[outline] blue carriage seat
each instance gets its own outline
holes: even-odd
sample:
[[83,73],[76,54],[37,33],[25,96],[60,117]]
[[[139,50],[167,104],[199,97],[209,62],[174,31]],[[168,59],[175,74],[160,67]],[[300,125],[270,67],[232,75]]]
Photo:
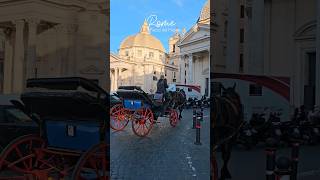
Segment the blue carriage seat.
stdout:
[[36,91],[26,92],[21,95],[21,99],[27,109],[38,116],[43,123],[43,127],[47,140],[49,148],[55,148],[74,151],[85,151],[94,145],[98,144],[104,138],[107,142],[109,139],[109,127],[103,130],[102,127],[106,127],[106,120],[108,119],[107,106],[104,99],[100,99],[86,92],[81,92],[73,90],[67,90],[63,87],[64,91],[57,88],[53,88],[54,90]]
[[117,92],[116,92],[119,97],[122,98],[123,104],[125,108],[135,110],[141,108],[150,108],[159,106],[160,104],[152,100],[147,93],[146,93],[140,88],[136,86],[123,86],[119,87]]

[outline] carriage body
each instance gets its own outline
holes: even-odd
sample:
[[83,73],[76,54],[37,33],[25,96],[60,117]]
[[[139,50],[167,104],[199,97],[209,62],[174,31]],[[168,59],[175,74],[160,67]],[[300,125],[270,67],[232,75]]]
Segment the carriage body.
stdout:
[[89,122],[64,120],[62,121],[46,120],[46,125],[47,139],[48,147],[67,150],[78,151],[84,152],[88,150],[93,146],[100,143],[100,126],[101,126],[99,122]]
[[[0,170],[8,167],[7,162],[15,148],[24,146],[22,144],[29,143],[33,145],[29,153],[25,156],[36,156],[37,166],[32,164],[32,167],[24,167],[26,163],[16,164],[20,173],[33,175],[37,178],[46,178],[52,174],[57,174],[70,177],[74,179],[84,178],[85,171],[91,168],[92,177],[102,177],[106,178],[109,177],[109,171],[107,167],[108,157],[107,149],[109,142],[109,128],[106,127],[108,115],[107,109],[108,105],[107,99],[109,95],[99,87],[90,81],[82,78],[47,78],[45,79],[32,79],[27,81],[27,86],[29,90],[20,95],[21,102],[12,102],[17,106],[37,123],[40,129],[40,135],[31,135],[19,138],[11,143],[0,155]],[[99,167],[90,165],[88,161],[93,161],[99,163]],[[29,165],[29,159],[26,160]]]
[[[155,104],[155,103],[151,97],[137,86],[120,86],[117,92],[117,94],[121,99],[123,108],[128,111],[134,112],[140,109],[150,109],[153,113],[153,115],[156,115],[157,110],[160,107],[159,104]],[[157,118],[156,116],[154,117]]]
[[[118,131],[124,129],[130,120],[132,121],[132,129],[134,133],[138,136],[144,137],[149,133],[157,119],[161,114],[163,110],[163,104],[155,101],[151,98],[151,96],[144,92],[140,87],[134,86],[122,86],[118,88],[117,95],[122,99],[122,104],[118,105],[111,109],[110,113],[111,120],[110,122],[111,128]],[[174,127],[176,126],[178,118],[178,114],[176,110],[172,109],[169,109],[169,116],[170,124]],[[145,130],[139,130],[140,128]],[[111,123],[114,122],[114,124]]]

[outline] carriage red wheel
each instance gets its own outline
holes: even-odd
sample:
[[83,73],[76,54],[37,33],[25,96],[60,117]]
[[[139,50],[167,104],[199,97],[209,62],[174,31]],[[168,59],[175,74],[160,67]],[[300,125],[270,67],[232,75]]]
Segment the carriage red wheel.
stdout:
[[129,121],[128,117],[127,119],[126,117],[126,113],[122,105],[123,104],[115,104],[110,110],[110,127],[114,130],[119,131],[124,129],[127,125]]
[[108,151],[109,147],[105,143],[101,143],[101,144],[96,145],[88,151],[81,156],[76,165],[72,174],[72,180],[85,180],[89,179],[104,180],[108,180],[110,179],[109,168],[109,164]]
[[35,151],[36,148],[44,148],[46,144],[44,140],[38,136],[36,135],[27,135],[18,138],[14,140],[1,152],[0,157],[0,170],[5,170],[5,169],[13,171],[19,173],[30,174],[34,173],[35,164],[39,164],[36,152]]
[[152,111],[148,108],[143,108],[136,110],[133,116],[134,116],[134,120],[132,122],[132,128],[134,133],[138,136],[143,137],[149,134],[149,133],[153,126],[154,122],[154,116]]
[[213,178],[213,180],[218,180],[218,165],[215,157],[213,154],[213,157],[211,159],[211,175]]
[[170,120],[170,124],[173,128],[174,127],[177,125],[179,119],[177,111],[172,109],[173,110],[168,111],[170,112],[169,122]]

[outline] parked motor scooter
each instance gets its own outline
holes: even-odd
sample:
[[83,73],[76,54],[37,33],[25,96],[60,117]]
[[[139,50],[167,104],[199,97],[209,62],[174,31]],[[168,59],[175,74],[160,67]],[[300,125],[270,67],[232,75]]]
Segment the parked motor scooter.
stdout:
[[281,113],[279,112],[271,112],[269,116],[268,122],[270,123],[269,136],[271,136],[276,141],[279,146],[282,142],[282,128],[281,117],[280,119]]

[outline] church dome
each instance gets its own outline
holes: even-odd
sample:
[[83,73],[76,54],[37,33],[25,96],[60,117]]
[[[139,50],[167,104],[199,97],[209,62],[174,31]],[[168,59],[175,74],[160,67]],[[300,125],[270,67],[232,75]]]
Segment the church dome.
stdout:
[[208,23],[210,20],[210,2],[211,1],[207,0],[201,11],[198,21],[198,23]]
[[161,51],[161,52],[165,52],[165,50],[160,40],[150,34],[148,23],[145,21],[141,28],[140,32],[138,34],[129,36],[127,38],[123,40],[120,46],[120,49],[136,47],[142,47],[149,48]]

